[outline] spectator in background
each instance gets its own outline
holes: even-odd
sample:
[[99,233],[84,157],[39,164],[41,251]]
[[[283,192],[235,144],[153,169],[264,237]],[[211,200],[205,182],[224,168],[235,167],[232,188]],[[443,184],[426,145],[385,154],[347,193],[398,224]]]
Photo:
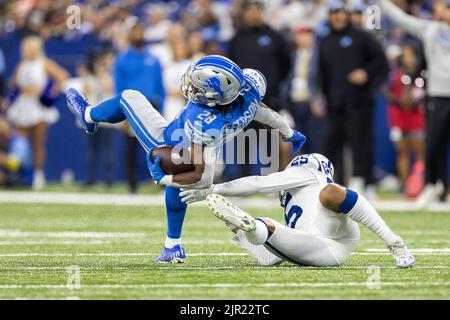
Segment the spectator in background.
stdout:
[[3,53],[3,52],[0,47],[0,115],[6,107],[5,99],[6,85],[5,86],[6,78],[6,70],[5,59]]
[[205,44],[204,40],[200,31],[191,31],[188,36],[188,44],[190,52],[191,60],[195,61],[201,58],[206,55],[205,52]]
[[446,1],[444,0],[437,0],[435,1],[434,1],[431,8],[432,14],[432,19],[436,21],[443,21],[445,14],[446,10],[445,9],[446,5]]
[[[289,113],[295,124],[293,128],[300,130],[308,137],[308,142],[303,148],[304,153],[320,152],[321,148],[321,122],[318,118],[324,116],[324,110],[315,104],[311,104],[311,78],[312,72],[314,44],[315,37],[314,32],[309,25],[301,25],[293,32],[295,49],[293,53],[293,66],[288,83],[286,96],[288,100],[287,104]],[[287,165],[292,159],[290,145],[282,143],[281,145],[284,159],[280,161],[283,167]]]
[[[424,115],[425,83],[421,68],[420,50],[412,44],[404,45],[401,56],[399,58],[399,67],[395,69],[391,72],[390,89],[387,96],[390,103],[388,111],[390,130],[390,138],[394,142],[397,154],[396,165],[402,188],[408,196],[416,197],[423,187],[424,163]],[[416,163],[413,167],[413,174],[407,188],[407,181],[410,170],[410,160],[411,152],[413,152]]]
[[407,31],[420,39],[423,43],[428,70],[427,89],[428,99],[426,109],[426,187],[417,201],[418,206],[424,208],[437,198],[444,200],[448,188],[447,173],[447,152],[450,136],[450,60],[449,56],[450,40],[450,1],[446,2],[441,14],[435,17],[436,21],[416,18],[405,13],[389,0],[381,0],[380,2],[383,12],[389,16],[394,22]]
[[0,117],[0,186],[24,186],[30,184],[33,171],[32,154],[30,144],[26,136],[15,134],[4,117]]
[[183,12],[181,16],[181,23],[189,30],[200,30],[203,38],[207,41],[214,39],[218,39],[219,35],[220,28],[219,21],[219,16],[220,12],[215,11],[214,1],[208,0],[192,0]]
[[279,86],[287,77],[291,67],[291,58],[287,42],[284,38],[282,34],[269,27],[264,21],[264,9],[262,1],[258,0],[246,0],[242,6],[242,21],[243,25],[237,30],[235,35],[231,40],[229,44],[228,57],[236,63],[242,68],[253,68],[262,72],[267,79],[268,84],[265,99],[264,101],[270,106],[279,109],[278,100]]
[[[141,23],[137,23],[130,29],[129,36],[129,48],[119,53],[116,58],[114,65],[114,79],[116,92],[120,92],[127,89],[132,89],[140,91],[152,104],[155,108],[161,110],[164,104],[165,91],[163,85],[162,72],[160,63],[157,57],[145,48],[144,38],[145,28]],[[127,176],[130,192],[136,193],[138,184],[136,172],[137,162],[137,147],[138,143],[135,137],[131,135],[131,130],[125,128],[126,134],[126,146],[125,159]]]
[[278,30],[294,31],[299,23],[305,24],[316,30],[322,22],[326,19],[327,13],[327,0],[311,0],[307,1],[295,0],[287,0],[285,1],[267,1],[266,17],[271,26],[272,26]]
[[361,29],[352,26],[349,15],[342,1],[333,1],[329,8],[329,17],[330,33],[320,41],[318,52],[318,86],[326,98],[326,119],[324,140],[325,146],[325,153],[335,165],[335,179],[337,183],[343,184],[346,175],[344,171],[343,151],[344,145],[348,143],[352,153],[353,165],[353,172],[348,176],[352,176],[350,183],[351,188],[364,193],[370,198],[375,198],[375,193],[373,171],[373,129],[374,91],[388,73],[388,64],[382,48],[372,35]]
[[[102,158],[105,177],[105,182],[108,187],[111,187],[114,181],[114,167],[116,154],[114,149],[116,125],[112,124],[100,124],[100,130],[94,135],[86,135],[88,142],[87,169],[87,178],[86,185],[91,186],[95,185],[97,180],[97,167],[100,156]],[[96,104],[110,97],[114,94],[114,86],[111,74],[112,65],[114,57],[112,52],[107,51],[103,52],[94,52],[89,55],[85,70],[82,76],[82,80],[83,86],[82,91],[84,95],[91,104]]]
[[353,26],[360,28],[364,28],[364,15],[365,5],[363,1],[361,0],[352,0],[354,1],[350,1],[349,7],[350,17],[351,22]]
[[151,51],[157,58],[160,62],[163,68],[168,67],[172,63],[174,59],[173,54],[173,48],[177,43],[186,41],[186,32],[187,34],[186,28],[182,25],[178,23],[174,23],[169,27],[166,38],[164,42],[149,46]]
[[171,21],[167,17],[167,9],[165,5],[161,3],[157,3],[148,5],[145,11],[147,15],[147,20],[149,24],[145,31],[145,37],[146,41],[151,42],[161,42],[165,40],[167,36],[168,31],[171,25]]
[[189,59],[189,50],[186,42],[179,42],[172,47],[174,60],[173,63],[164,69],[164,85],[167,95],[164,103],[163,114],[164,118],[169,122],[173,120],[183,108],[186,103],[186,100],[180,92],[181,82],[182,77],[191,63]]
[[[242,5],[242,18],[241,25],[232,39],[229,44],[228,53],[228,57],[242,68],[252,68],[261,71],[265,76],[267,80],[267,89],[265,97],[263,101],[269,106],[273,108],[277,111],[281,109],[279,102],[279,92],[281,83],[286,80],[291,67],[291,57],[287,42],[281,33],[273,29],[264,22],[264,7],[262,2],[258,0],[245,0]],[[238,169],[242,176],[246,176],[259,173],[255,171],[258,168],[251,165],[240,165]],[[246,148],[246,159],[249,159],[249,153],[257,154],[256,145],[252,145]],[[245,129],[256,128],[260,128],[260,125],[252,123]]]
[[30,136],[33,152],[33,160],[34,170],[32,187],[36,190],[41,190],[44,186],[46,181],[44,172],[46,143],[46,137],[48,126],[58,120],[59,114],[56,108],[52,107],[51,100],[55,100],[59,95],[61,86],[68,77],[68,73],[52,60],[48,59],[44,54],[42,39],[36,36],[29,36],[22,41],[21,46],[21,59],[15,70],[12,80],[12,90],[16,92],[16,96],[14,100],[11,104],[7,112],[8,119],[15,127],[18,132],[25,136]]

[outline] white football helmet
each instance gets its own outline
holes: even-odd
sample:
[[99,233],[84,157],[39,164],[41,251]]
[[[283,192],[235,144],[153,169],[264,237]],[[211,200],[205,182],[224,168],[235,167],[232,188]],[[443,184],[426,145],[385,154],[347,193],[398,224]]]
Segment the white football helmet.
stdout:
[[185,98],[196,103],[210,107],[229,104],[239,96],[243,89],[245,83],[242,70],[233,62],[229,59],[218,55],[212,55],[201,58],[190,66],[182,78],[181,92]]

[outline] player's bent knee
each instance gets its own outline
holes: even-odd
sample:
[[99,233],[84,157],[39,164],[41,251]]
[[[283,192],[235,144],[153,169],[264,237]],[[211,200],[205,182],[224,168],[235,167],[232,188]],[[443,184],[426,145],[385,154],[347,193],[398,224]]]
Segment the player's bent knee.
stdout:
[[126,89],[121,92],[121,97],[126,100],[129,99],[144,98],[145,100],[145,96],[140,92],[136,90],[130,89]]
[[336,184],[329,184],[321,190],[319,194],[319,200],[322,205],[327,209],[335,212],[339,212],[340,207],[345,198],[346,192],[345,188]]
[[268,218],[257,218],[264,222],[264,223],[267,227],[269,236],[270,239],[270,237],[273,233],[274,232],[276,227],[275,224],[272,219]]

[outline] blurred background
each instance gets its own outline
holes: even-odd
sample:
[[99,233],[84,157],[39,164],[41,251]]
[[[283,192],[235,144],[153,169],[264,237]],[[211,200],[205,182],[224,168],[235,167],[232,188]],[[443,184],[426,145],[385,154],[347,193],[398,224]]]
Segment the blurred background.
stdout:
[[[178,90],[181,76],[192,61],[204,55],[219,54],[229,57],[242,67],[251,67],[263,71],[269,83],[265,102],[284,115],[296,129],[308,136],[308,142],[303,152],[322,152],[335,163],[337,181],[362,191],[372,199],[384,193],[415,198],[425,186],[425,118],[427,67],[422,40],[413,36],[379,12],[373,1],[295,0],[221,0],[139,1],[89,0],[81,1],[20,0],[0,1],[0,188],[29,188],[44,190],[75,184],[84,188],[113,188],[118,184],[131,193],[137,193],[140,184],[147,184],[150,177],[146,167],[144,154],[126,123],[103,127],[94,137],[82,134],[65,104],[64,89],[71,86],[80,89],[93,104],[126,88],[139,89],[168,120],[172,120],[186,103]],[[444,0],[397,0],[396,4],[407,14],[423,19],[440,21],[447,5]],[[217,181],[224,181],[259,172],[259,165],[228,165],[218,173]],[[344,75],[353,88],[340,81],[348,65],[359,62],[366,65],[365,71],[358,68]],[[285,165],[292,156],[288,145],[281,144],[280,153],[281,165]],[[338,36],[340,48],[355,47],[350,59],[335,45]],[[444,155],[448,164],[448,139],[444,140]],[[440,178],[443,184],[449,180],[449,169]],[[256,152],[254,146],[248,146],[248,153]],[[441,192],[441,200],[445,200],[446,192]]]

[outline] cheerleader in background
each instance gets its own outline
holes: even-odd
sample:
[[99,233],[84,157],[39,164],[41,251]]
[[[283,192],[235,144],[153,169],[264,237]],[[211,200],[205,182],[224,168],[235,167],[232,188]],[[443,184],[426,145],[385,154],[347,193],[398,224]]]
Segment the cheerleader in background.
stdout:
[[[405,194],[410,197],[416,197],[420,192],[424,185],[424,115],[425,83],[422,71],[421,54],[419,48],[412,44],[407,44],[403,46],[402,53],[399,59],[399,67],[391,72],[388,116],[390,128],[390,137],[395,145],[397,156],[396,155],[397,171]],[[410,172],[410,164],[411,154],[413,154],[415,162]]]
[[18,133],[30,137],[31,141],[33,157],[33,165],[34,169],[32,187],[35,191],[43,188],[45,184],[45,177],[44,172],[46,136],[47,130],[49,125],[56,122],[59,117],[59,113],[52,105],[59,95],[62,84],[68,77],[68,73],[56,63],[45,56],[42,39],[36,36],[29,36],[24,39],[21,44],[21,59],[17,66],[12,79],[12,88],[16,95],[7,112],[7,118],[15,127]]

